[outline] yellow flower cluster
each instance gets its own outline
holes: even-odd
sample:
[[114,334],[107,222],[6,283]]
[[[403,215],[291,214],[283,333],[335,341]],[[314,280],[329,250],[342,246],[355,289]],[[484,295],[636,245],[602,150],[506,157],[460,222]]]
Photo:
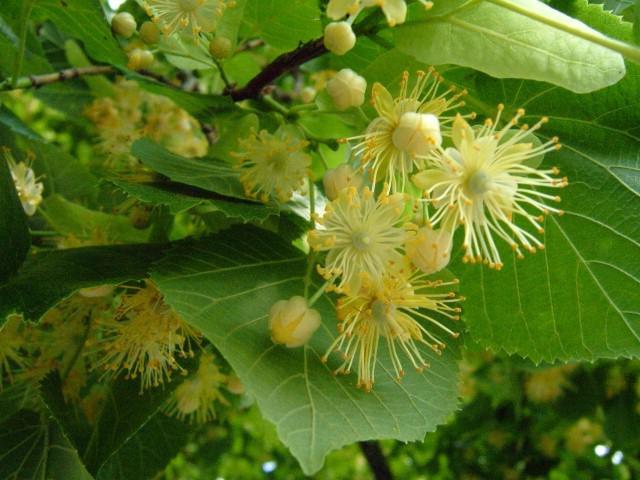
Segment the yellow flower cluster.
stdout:
[[[505,107],[499,105],[496,119],[487,119],[483,125],[472,127],[468,122],[476,115],[456,113],[466,92],[456,92],[454,88],[440,89],[444,79],[432,68],[425,72],[418,72],[413,84],[407,72],[402,75],[399,92],[395,98],[378,82],[372,88],[372,102],[377,114],[363,134],[343,140],[354,143],[350,163],[327,173],[324,184],[331,201],[308,236],[310,248],[327,254],[318,270],[328,281],[328,289],[344,295],[337,301],[338,335],[324,357],[327,362],[331,351],[341,351],[344,360],[335,373],[349,373],[353,367],[358,371],[358,386],[370,391],[373,386],[381,339],[386,346],[396,378],[404,374],[401,354],[419,371],[428,365],[422,346],[440,354],[445,345],[432,327],[451,336],[458,335],[447,323],[459,318],[458,298],[451,290],[457,282],[440,273],[450,261],[457,226],[463,226],[464,260],[471,263],[481,261],[497,270],[503,265],[496,239],[506,241],[517,255],[521,257],[521,247],[531,252],[544,246],[527,226],[541,234],[545,214],[562,212],[546,203],[559,201],[558,197],[541,190],[567,186],[567,178],[557,178],[558,168],[536,168],[535,163],[546,154],[560,148],[556,137],[542,144],[533,134],[548,120],[544,118],[532,126],[516,127],[526,112],[519,110],[506,122],[501,119]],[[560,395],[566,382],[561,374],[548,391],[541,387],[551,383],[537,377],[529,378],[527,391],[538,400]],[[349,3],[356,11],[364,4],[354,1]]]
[[208,142],[196,120],[166,97],[150,94],[141,90],[136,81],[120,80],[113,85],[113,96],[100,98],[94,101],[85,112],[97,129],[99,140],[98,148],[107,158],[105,166],[112,169],[129,171],[140,168],[139,162],[130,154],[131,146],[135,140],[145,137],[149,137],[161,144],[174,153],[186,157],[202,157],[208,152]]
[[156,387],[169,380],[173,371],[186,372],[177,359],[193,356],[191,342],[199,342],[199,333],[179,318],[170,307],[163,302],[162,296],[151,282],[147,282],[143,288],[136,289],[132,287],[121,298],[114,317],[107,317],[99,320],[99,325],[102,331],[102,337],[97,346],[101,353],[96,365],[104,370],[106,376],[117,376],[126,371],[126,378],[140,378],[140,390]]

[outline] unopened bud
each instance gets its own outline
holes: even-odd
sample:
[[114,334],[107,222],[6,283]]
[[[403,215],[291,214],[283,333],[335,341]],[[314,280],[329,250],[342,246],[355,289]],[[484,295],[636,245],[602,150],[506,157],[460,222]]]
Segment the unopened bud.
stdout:
[[333,201],[338,197],[341,190],[348,187],[354,187],[358,189],[362,185],[363,181],[362,177],[356,173],[351,166],[347,164],[344,164],[334,169],[327,170],[324,175],[323,182],[325,193],[328,199]]
[[232,52],[232,44],[229,38],[223,37],[216,37],[212,39],[209,45],[209,51],[211,55],[215,58],[220,60],[228,58]]
[[101,286],[84,288],[79,290],[78,292],[82,297],[89,298],[100,298],[110,296],[114,292],[115,288],[113,285],[103,285]]
[[136,48],[137,49],[132,50],[128,55],[129,60],[127,65],[129,69],[134,70],[139,70],[147,68],[151,66],[155,60],[153,55],[150,51]]
[[364,103],[366,88],[366,80],[351,69],[342,69],[327,82],[327,91],[332,99],[334,104],[338,110],[345,110],[351,107],[358,107]]
[[131,210],[129,214],[129,219],[132,226],[137,229],[142,230],[146,229],[150,224],[151,217],[151,213],[150,209],[144,206],[140,205],[135,205]]
[[431,274],[439,271],[446,267],[450,260],[452,241],[450,233],[444,230],[434,230],[429,227],[423,227],[418,230],[416,236],[408,241],[406,247],[406,252],[408,257],[418,269],[427,274]]
[[398,125],[393,132],[392,139],[393,144],[399,149],[413,155],[426,155],[433,149],[442,144],[442,138],[439,121],[436,115],[411,112],[407,112],[401,115]]
[[324,31],[324,46],[331,52],[337,55],[343,55],[352,49],[356,42],[356,36],[353,31],[350,23],[342,21],[343,22],[334,22],[327,25]]
[[136,20],[130,13],[126,12],[120,12],[115,15],[112,19],[111,26],[112,30],[115,34],[124,38],[129,38],[135,33],[137,26]]
[[157,25],[151,21],[147,21],[142,24],[139,31],[139,36],[142,41],[146,44],[151,45],[158,43],[160,39],[160,31]]
[[271,332],[271,337],[274,343],[283,344],[289,348],[295,348],[306,344],[321,324],[321,318],[319,312],[308,307],[307,302],[302,296],[295,296],[287,300],[281,300],[275,303],[270,310],[269,319],[269,325]]
[[310,86],[307,86],[302,89],[300,93],[300,100],[304,103],[309,103],[313,102],[317,94],[317,93],[316,89]]

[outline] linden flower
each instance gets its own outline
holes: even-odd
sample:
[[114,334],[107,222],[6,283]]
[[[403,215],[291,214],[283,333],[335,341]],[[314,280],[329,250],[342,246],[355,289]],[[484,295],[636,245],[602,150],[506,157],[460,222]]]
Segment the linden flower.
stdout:
[[244,187],[246,196],[253,198],[258,198],[265,203],[272,197],[283,203],[288,201],[294,192],[303,186],[311,165],[311,157],[302,151],[309,143],[305,140],[298,139],[288,132],[280,130],[273,135],[263,129],[257,135],[253,131],[248,138],[239,140],[239,144],[243,151],[230,154],[239,160],[237,167],[241,170],[240,180]]
[[[391,27],[404,22],[406,18],[407,8],[405,0],[330,0],[327,6],[326,12],[328,17],[334,20],[338,20],[346,16],[355,17],[363,8],[370,7],[380,7],[386,18],[388,23]],[[433,2],[425,0],[418,0],[427,8],[433,7]]]
[[4,157],[8,163],[13,181],[15,185],[18,196],[24,211],[28,216],[33,216],[42,201],[42,193],[45,185],[38,181],[33,170],[27,163],[22,162],[16,163],[9,149],[3,148]]
[[15,315],[9,317],[0,330],[0,392],[6,379],[9,383],[13,383],[15,373],[22,371],[27,368],[28,362],[24,350],[27,345],[27,340],[23,332],[24,327],[20,316]]
[[558,168],[538,170],[526,164],[527,160],[560,148],[557,137],[536,147],[531,143],[525,143],[528,136],[548,121],[545,117],[532,127],[524,126],[514,133],[510,130],[524,114],[524,110],[519,110],[516,116],[501,130],[496,129],[503,108],[501,104],[495,122],[490,119],[476,133],[461,116],[455,120],[451,137],[456,148],[439,149],[428,157],[431,167],[413,176],[414,184],[425,191],[426,199],[436,208],[431,220],[432,225],[441,224],[453,234],[455,224],[462,224],[465,230],[464,241],[465,255],[464,260],[472,263],[483,260],[492,268],[502,268],[502,261],[493,237],[498,237],[509,243],[518,256],[523,257],[518,243],[531,252],[544,246],[534,235],[515,223],[514,217],[520,215],[539,232],[543,234],[543,215],[537,216],[530,212],[535,211],[545,214],[562,212],[546,205],[545,201],[560,201],[559,197],[540,192],[537,187],[560,188],[567,185],[567,178],[559,179],[552,176],[558,174]]
[[117,376],[123,371],[127,371],[126,378],[135,378],[140,375],[141,390],[156,387],[168,380],[173,370],[185,371],[178,363],[176,356],[183,357],[192,356],[191,341],[198,341],[199,335],[194,329],[182,321],[163,301],[161,295],[151,283],[133,293],[124,293],[114,318],[103,319],[99,321],[105,336],[101,346],[103,355],[96,366],[101,367]]
[[317,251],[328,251],[324,267],[318,270],[328,279],[339,276],[341,280],[335,289],[340,290],[357,292],[363,275],[375,279],[380,279],[390,265],[399,263],[403,257],[401,253],[407,234],[403,224],[404,197],[401,193],[390,196],[383,193],[376,200],[371,190],[365,187],[361,193],[354,187],[348,187],[340,191],[338,198],[327,205],[324,215],[318,222],[323,228],[311,231],[308,238],[310,246]]
[[403,377],[404,372],[400,358],[399,351],[403,352],[418,372],[429,366],[420,350],[420,345],[424,345],[440,355],[446,345],[428,329],[423,326],[418,319],[428,322],[456,338],[459,334],[451,330],[433,316],[433,311],[455,321],[459,318],[460,308],[450,305],[460,300],[451,292],[442,292],[442,287],[457,284],[458,280],[448,281],[428,281],[425,274],[416,271],[412,273],[407,269],[397,269],[386,273],[381,283],[365,282],[359,291],[339,299],[337,309],[339,335],[324,355],[322,360],[326,362],[330,353],[335,350],[342,351],[344,360],[335,373],[349,374],[355,362],[358,373],[357,386],[371,392],[375,379],[375,374],[379,344],[382,338],[386,342],[394,371],[398,380]]
[[221,395],[220,388],[227,380],[227,376],[221,373],[214,361],[214,356],[209,353],[203,353],[200,359],[198,369],[193,377],[186,379],[176,388],[164,409],[167,414],[181,420],[188,419],[189,423],[205,424],[215,418],[215,402],[219,401],[224,404],[228,404],[227,400]]
[[158,24],[165,35],[170,36],[187,28],[190,28],[193,36],[198,39],[200,32],[208,33],[214,31],[217,25],[218,19],[221,17],[228,5],[232,3],[225,0],[147,0],[144,4],[145,9],[154,22]]
[[454,117],[444,115],[448,111],[465,104],[457,100],[467,92],[450,95],[455,89],[451,88],[439,95],[438,91],[442,78],[432,67],[428,72],[419,71],[413,88],[409,90],[409,73],[404,71],[400,86],[400,94],[394,99],[386,88],[379,83],[374,84],[372,88],[372,102],[379,116],[371,122],[364,134],[346,139],[359,141],[354,148],[355,155],[361,157],[361,170],[369,170],[374,185],[379,181],[384,181],[388,186],[387,191],[404,191],[405,183],[415,166],[421,168],[424,162],[419,156],[423,156],[440,146],[442,139],[441,129],[450,123]]

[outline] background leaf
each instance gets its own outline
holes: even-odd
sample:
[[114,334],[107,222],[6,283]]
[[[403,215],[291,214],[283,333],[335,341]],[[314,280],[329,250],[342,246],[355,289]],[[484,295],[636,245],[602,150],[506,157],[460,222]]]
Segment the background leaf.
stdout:
[[4,323],[7,315],[11,313],[23,313],[27,319],[36,321],[54,304],[81,288],[91,287],[109,284],[118,284],[130,280],[144,278],[152,262],[156,260],[164,249],[163,245],[142,244],[98,247],[89,247],[65,250],[47,251],[30,256],[16,276],[6,283],[0,286],[0,323]]
[[320,469],[327,452],[358,440],[376,438],[395,438],[406,441],[420,440],[455,410],[457,403],[457,348],[453,345],[441,358],[425,350],[424,355],[432,366],[421,374],[410,370],[399,385],[393,377],[386,354],[382,348],[374,390],[369,395],[355,388],[355,374],[337,377],[330,373],[339,360],[333,357],[327,366],[319,360],[335,336],[336,324],[332,299],[325,297],[314,306],[322,313],[324,325],[304,348],[290,349],[272,344],[268,330],[268,311],[275,301],[302,294],[306,260],[303,254],[272,234],[255,228],[236,228],[215,237],[174,249],[155,267],[152,277],[170,305],[188,322],[200,329],[229,362],[251,395],[255,397],[264,416],[276,425],[281,439],[298,459],[304,471],[310,474]]
[[[398,49],[413,56],[421,61],[432,65],[453,64],[470,67],[500,78],[519,78],[546,81],[580,93],[590,92],[613,84],[623,77],[625,72],[624,62],[621,55],[605,48],[485,1],[471,3],[455,2],[436,2],[434,8],[422,14],[418,19],[394,29]],[[537,0],[513,0],[519,5],[544,16],[583,29],[587,27]]]
[[[565,216],[546,219],[544,239],[545,250],[516,263],[508,252],[504,270],[499,272],[459,265],[462,288],[468,299],[465,306],[465,320],[473,336],[484,345],[529,357],[533,360],[588,360],[640,355],[640,171],[638,167],[638,153],[640,149],[638,97],[640,68],[629,64],[629,75],[617,85],[587,96],[572,95],[556,87],[526,81],[495,81],[480,75],[465,78],[473,96],[480,92],[484,101],[504,102],[511,111],[520,106],[527,107],[529,124],[544,114],[552,120],[541,132],[545,136],[559,135],[564,148],[546,156],[543,166],[557,165],[569,179],[569,185],[561,194]],[[600,6],[575,6],[571,12],[586,22],[606,28],[607,33],[624,38],[630,36],[630,26],[603,12]]]
[[26,216],[20,201],[10,171],[9,166],[0,150],[0,282],[5,280],[17,271],[24,260],[30,247],[30,235]]

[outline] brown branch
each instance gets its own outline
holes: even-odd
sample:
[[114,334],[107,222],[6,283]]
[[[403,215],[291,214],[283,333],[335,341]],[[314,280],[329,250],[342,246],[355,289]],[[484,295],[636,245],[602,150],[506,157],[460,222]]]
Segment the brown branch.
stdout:
[[14,85],[8,79],[0,83],[0,91],[29,88],[37,88],[49,84],[74,79],[86,75],[98,75],[114,73],[115,69],[110,66],[92,66],[88,67],[71,68],[52,73],[22,77],[18,78]]
[[393,476],[386,459],[377,441],[360,441],[359,445],[365,457],[376,480],[393,480]]
[[283,74],[295,69],[299,66],[327,52],[324,46],[322,37],[303,44],[293,51],[282,54],[266,67],[245,86],[239,89],[235,89],[228,93],[234,101],[238,101],[257,98],[261,95],[262,89],[270,84]]

